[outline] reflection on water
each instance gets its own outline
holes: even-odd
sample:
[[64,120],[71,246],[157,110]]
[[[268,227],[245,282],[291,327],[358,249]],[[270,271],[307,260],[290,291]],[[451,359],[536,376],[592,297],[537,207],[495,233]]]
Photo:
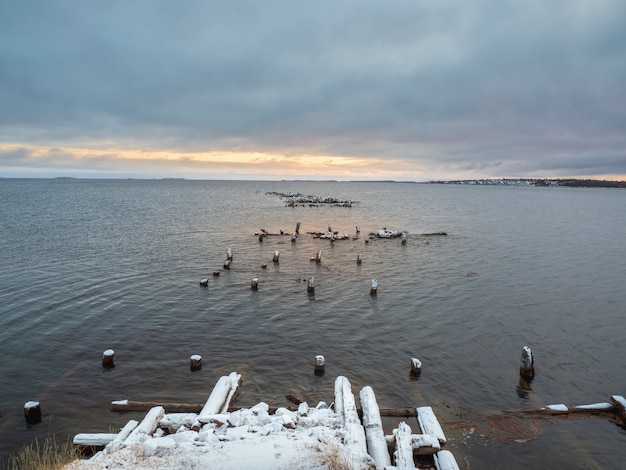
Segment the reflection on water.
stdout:
[[[452,437],[450,444],[461,464],[465,459],[475,468],[527,468],[618,468],[613,464],[626,460],[626,436],[620,428],[602,419],[551,422],[502,417],[500,411],[542,406],[549,403],[581,404],[607,400],[611,394],[624,394],[626,385],[617,371],[626,367],[626,354],[621,346],[626,273],[622,233],[626,216],[624,191],[554,188],[476,187],[370,183],[3,180],[0,184],[0,244],[3,269],[0,273],[0,377],[0,452],[5,453],[48,433],[105,432],[141,415],[109,413],[110,401],[120,399],[204,403],[218,377],[237,369],[244,377],[238,405],[288,405],[288,394],[310,402],[332,402],[335,376],[346,375],[355,390],[371,384],[382,408],[431,405]],[[296,191],[361,201],[351,207],[288,207],[266,191]],[[524,344],[532,347],[538,370],[532,384],[519,378],[519,352]],[[43,422],[32,429],[24,424],[21,405],[32,398],[42,402]],[[331,242],[307,234],[330,227],[354,236],[359,225],[361,237]],[[369,239],[368,234],[383,228],[409,231],[406,245],[399,239]],[[101,362],[103,350],[114,348],[116,368],[104,371]],[[420,377],[410,377],[410,357],[418,357],[424,363]],[[203,356],[203,370],[190,372],[188,358],[194,353]],[[325,374],[316,375],[311,364],[317,354],[325,355]],[[228,247],[234,252],[230,270],[222,269]],[[290,235],[299,221],[301,234],[293,244]],[[255,237],[261,227],[279,236]],[[370,296],[372,278],[378,281],[377,296]],[[307,279],[315,278],[315,292],[307,292]],[[251,279],[258,278],[258,292],[251,289]],[[274,252],[280,251],[280,263],[272,263]],[[200,278],[208,278],[208,287],[199,286]],[[321,263],[311,261],[321,249]],[[443,231],[447,236],[422,236]]]

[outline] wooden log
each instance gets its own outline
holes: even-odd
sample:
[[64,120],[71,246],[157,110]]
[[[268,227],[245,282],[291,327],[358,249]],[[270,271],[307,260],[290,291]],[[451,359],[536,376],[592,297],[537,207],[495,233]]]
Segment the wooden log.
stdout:
[[227,411],[231,400],[235,395],[241,382],[241,375],[233,371],[229,376],[224,376],[220,377],[207,401],[201,411],[198,417],[198,421],[203,424],[208,421],[209,416],[223,413]]
[[73,439],[73,443],[75,446],[94,447],[105,447],[114,440],[117,434],[105,433],[80,433],[75,435]]
[[522,349],[520,367],[520,375],[525,378],[533,378],[535,374],[534,365],[534,360],[533,355],[531,350],[528,346],[524,346]]
[[418,358],[411,358],[411,370],[410,368],[411,373],[415,375],[419,375],[421,373],[422,363]]
[[[356,407],[354,396],[351,390],[351,385],[348,379],[343,376],[338,376],[335,382],[335,402],[336,412],[342,417],[345,433],[344,442],[347,448],[348,452],[352,457],[353,468],[362,468],[363,460],[368,458],[365,432],[359,418]],[[342,403],[338,406],[339,401]],[[337,411],[338,407],[341,411]]]
[[[111,401],[111,412],[145,412],[156,406],[161,406],[165,409],[167,413],[199,413],[205,404],[199,403],[180,403],[152,402],[125,400]],[[381,417],[395,417],[399,418],[406,417],[417,417],[416,409],[411,407],[403,408],[379,408]],[[251,406],[241,406],[229,406],[228,412],[232,412],[251,407]],[[358,415],[362,417],[362,409],[357,408]],[[274,410],[280,408],[279,406],[274,406],[269,409]]]
[[611,398],[611,402],[620,416],[624,425],[626,425],[626,400],[623,396],[619,395],[612,395]]
[[450,451],[446,450],[441,450],[435,454],[434,458],[435,466],[437,470],[459,470],[459,467],[453,455]]
[[417,416],[420,427],[423,433],[430,435],[437,438],[441,444],[445,444],[446,440],[445,436],[441,427],[435,415],[430,406],[423,407],[417,407]]
[[[432,455],[441,450],[441,445],[436,437],[425,434],[411,434],[411,445],[414,456]],[[385,439],[388,445],[395,445],[395,435],[385,435]]]
[[204,287],[208,287],[208,279],[206,278],[204,278],[200,280],[199,284]]
[[41,422],[42,418],[41,417],[41,407],[39,401],[29,401],[24,404],[24,413],[25,419],[28,425],[33,425]]
[[376,279],[372,279],[371,283],[370,294],[370,295],[374,296],[377,295],[378,283]]
[[133,430],[138,426],[139,422],[135,420],[129,420],[127,423],[110,443],[106,446],[105,453],[111,453],[117,451]]
[[388,450],[383,430],[381,416],[374,392],[371,386],[366,386],[360,392],[360,400],[362,408],[363,418],[363,423],[365,430],[368,453],[372,456],[377,468],[383,469],[391,465],[391,461]]
[[151,408],[142,421],[129,435],[124,442],[126,444],[142,441],[145,436],[149,436],[153,434],[157,427],[158,423],[165,413],[164,407],[158,406]]
[[315,356],[314,367],[314,371],[315,375],[324,375],[325,369],[325,359],[323,355],[317,355]]
[[394,464],[397,468],[406,469],[411,469],[415,468],[413,457],[413,451],[411,441],[411,427],[404,422],[400,422],[398,428],[393,430],[394,438],[395,436],[396,449],[394,452]]
[[114,360],[114,350],[112,349],[108,349],[103,352],[102,361],[102,365],[104,368],[109,369],[115,367]]
[[202,357],[199,355],[193,355],[191,356],[190,357],[190,370],[192,371],[196,371],[201,370],[202,366]]
[[257,278],[253,278],[251,282],[251,289],[255,291],[258,290],[258,283],[259,279]]

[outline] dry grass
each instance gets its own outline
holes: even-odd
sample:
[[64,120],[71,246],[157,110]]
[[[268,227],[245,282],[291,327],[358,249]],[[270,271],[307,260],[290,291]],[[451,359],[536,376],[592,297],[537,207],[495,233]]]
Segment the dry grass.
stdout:
[[322,455],[321,458],[322,463],[327,466],[328,470],[348,470],[352,469],[351,463],[344,453],[342,453],[340,447],[335,445],[331,446],[328,445],[323,448],[325,449],[320,449]]
[[69,440],[64,444],[58,446],[54,436],[50,436],[41,443],[37,439],[32,443],[26,446],[19,451],[11,455],[8,462],[8,470],[57,470],[61,469],[68,463],[80,457]]

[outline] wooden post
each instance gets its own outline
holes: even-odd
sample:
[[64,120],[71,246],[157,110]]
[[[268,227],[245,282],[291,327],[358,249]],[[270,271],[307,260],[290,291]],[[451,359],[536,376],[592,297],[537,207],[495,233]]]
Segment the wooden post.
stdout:
[[314,367],[314,371],[315,375],[324,375],[325,369],[325,359],[323,355],[316,355],[315,358]]
[[294,231],[291,236],[291,242],[294,243],[295,243],[297,238],[297,235]]
[[309,278],[307,282],[307,292],[312,293],[314,293],[315,289],[315,281],[313,276]]
[[258,238],[259,242],[263,242],[263,237],[264,237],[263,233],[261,233]]
[[374,296],[378,294],[377,293],[378,283],[376,279],[372,279],[371,284],[370,295]]
[[357,235],[360,234],[360,228],[357,224],[356,229],[356,233]]
[[407,234],[406,232],[402,232],[401,237],[401,243],[402,245],[406,244],[407,240]]
[[531,350],[528,346],[524,346],[522,349],[520,367],[520,375],[525,378],[529,379],[533,378],[535,374],[534,367],[534,360],[533,355]]
[[358,254],[357,257],[357,263],[359,266],[362,262],[362,254]]
[[103,367],[107,369],[115,367],[114,360],[114,350],[112,349],[107,349],[107,350],[103,352],[102,363]]
[[233,256],[232,250],[229,246],[226,251],[227,256],[227,260],[231,260],[232,262]]
[[218,271],[213,271],[213,273],[212,273],[214,277],[218,277],[220,276],[220,272]]
[[258,278],[253,278],[251,282],[251,289],[255,291],[258,290]]
[[321,262],[322,252],[323,251],[319,250],[318,251],[315,258],[315,262],[318,264],[322,263]]
[[24,406],[24,414],[26,421],[28,425],[33,425],[41,422],[41,410],[40,403],[36,401],[27,401]]
[[204,278],[200,280],[200,285],[204,287],[207,287],[208,285],[208,279],[206,278]]
[[274,263],[277,264],[279,263],[279,259],[280,253],[279,251],[274,251],[273,260]]
[[417,358],[411,358],[411,374],[415,375],[419,375],[421,372],[422,365],[421,361]]
[[263,263],[261,266],[262,269],[266,269],[267,268],[267,264]]
[[194,355],[190,356],[190,370],[193,371],[201,370],[202,366],[202,359],[200,355]]
[[231,263],[231,262],[232,261],[228,259],[224,261],[224,269],[228,269],[229,271]]
[[300,228],[301,222],[297,222],[295,229],[295,233],[298,234],[299,234],[299,230]]

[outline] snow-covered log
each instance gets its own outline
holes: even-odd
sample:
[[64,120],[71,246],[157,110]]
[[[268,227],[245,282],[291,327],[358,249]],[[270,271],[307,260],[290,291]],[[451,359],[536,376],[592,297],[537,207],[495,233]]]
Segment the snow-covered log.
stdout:
[[420,360],[417,358],[411,358],[411,373],[416,375],[421,373],[422,364]]
[[103,367],[108,369],[109,368],[113,368],[114,366],[114,350],[112,349],[108,349],[103,352],[102,363]]
[[78,446],[93,447],[105,447],[110,443],[116,438],[117,434],[105,433],[79,433],[74,436],[73,440],[73,444]]
[[164,407],[158,406],[151,409],[146,415],[142,421],[130,434],[124,442],[126,444],[142,441],[145,437],[153,434],[156,429],[159,422],[165,413]]
[[434,457],[435,465],[437,470],[459,470],[459,467],[453,455],[450,451],[446,450],[440,450]]
[[524,346],[522,349],[520,367],[520,374],[524,377],[530,378],[534,377],[535,373],[534,368],[534,360],[533,355],[531,350],[528,346]]
[[209,416],[222,413],[227,412],[231,399],[235,396],[241,381],[241,375],[233,371],[229,376],[222,376],[218,381],[198,417],[198,421],[203,424],[207,422]]
[[391,465],[391,462],[382,426],[382,422],[379,409],[373,389],[369,386],[365,386],[360,392],[360,399],[363,416],[363,423],[365,430],[368,452],[373,458],[377,468],[384,468]]
[[413,452],[411,442],[411,427],[404,422],[400,422],[398,428],[393,431],[395,439],[396,449],[394,452],[394,464],[397,468],[406,469],[411,469],[415,468],[413,457]]
[[28,425],[33,425],[41,422],[41,407],[39,402],[35,401],[27,401],[24,406],[24,414],[26,421]]
[[190,356],[190,370],[193,371],[201,370],[202,366],[202,357],[199,355],[194,355]]
[[315,356],[314,367],[314,371],[316,375],[323,375],[325,370],[325,359],[323,355],[317,355]]
[[376,279],[372,279],[371,284],[370,295],[376,295],[377,293],[378,283]]
[[110,443],[106,446],[105,451],[107,453],[111,453],[117,451],[135,428],[138,426],[139,422],[135,420],[129,420],[125,426],[121,430]]
[[338,376],[335,382],[335,400],[336,412],[340,414],[344,425],[345,433],[344,442],[353,460],[354,468],[361,468],[364,463],[372,460],[367,451],[365,432],[359,418],[355,402],[354,396],[351,390],[351,385],[348,379],[343,376]]
[[417,413],[418,421],[421,429],[424,434],[427,434],[437,438],[441,444],[445,444],[446,439],[442,429],[435,415],[430,406],[423,407],[417,407]]

